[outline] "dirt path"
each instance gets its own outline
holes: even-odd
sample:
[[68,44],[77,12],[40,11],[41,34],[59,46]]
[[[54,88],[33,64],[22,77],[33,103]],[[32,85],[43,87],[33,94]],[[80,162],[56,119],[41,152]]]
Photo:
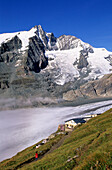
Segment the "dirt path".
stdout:
[[71,133],[70,131],[67,136],[66,134],[62,139],[61,137],[61,139],[57,144],[53,145],[51,149],[46,153],[45,152],[44,156],[51,153],[56,149],[60,147],[64,142],[66,138],[70,137]]
[[[61,146],[64,142],[66,138],[70,137],[71,133],[70,131],[68,134],[69,135],[66,135],[60,139],[60,140],[57,144],[53,145],[49,151],[44,154],[45,155],[39,156],[39,157],[37,161],[42,159],[42,158],[48,154],[52,153],[52,152]],[[25,165],[30,163],[35,162],[35,157],[32,158],[28,160],[29,161],[23,162],[23,163],[19,165],[15,168],[13,169],[15,170],[19,168],[21,168]]]

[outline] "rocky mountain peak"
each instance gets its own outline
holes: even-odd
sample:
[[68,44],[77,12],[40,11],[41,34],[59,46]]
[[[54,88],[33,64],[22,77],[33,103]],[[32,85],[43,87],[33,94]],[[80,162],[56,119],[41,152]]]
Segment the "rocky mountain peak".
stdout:
[[37,28],[37,32],[39,37],[43,43],[45,47],[47,46],[48,42],[45,31],[43,29],[41,25],[38,25]]
[[65,92],[73,90],[74,91],[79,88],[86,83],[92,80],[93,81],[102,77],[106,74],[112,73],[112,53],[104,49],[97,49],[86,43],[74,36],[70,35],[63,35],[57,38],[52,32],[48,33],[44,31],[41,25],[37,25],[28,31],[15,32],[17,33],[1,34],[0,37],[0,94],[15,95],[20,96],[27,95],[31,96],[36,95],[40,97],[62,97]]
[[[20,77],[30,73],[30,71],[39,72],[40,72],[40,70],[46,67],[48,62],[46,57],[45,56],[45,47],[43,43],[37,33],[38,31],[37,26],[34,27],[28,31],[24,31],[15,33],[5,34],[1,34],[0,37],[2,40],[0,46],[0,59],[1,65],[5,63],[7,68],[7,64],[10,63],[11,65],[12,66],[16,68],[15,71],[16,76]],[[39,27],[40,29],[40,26]]]

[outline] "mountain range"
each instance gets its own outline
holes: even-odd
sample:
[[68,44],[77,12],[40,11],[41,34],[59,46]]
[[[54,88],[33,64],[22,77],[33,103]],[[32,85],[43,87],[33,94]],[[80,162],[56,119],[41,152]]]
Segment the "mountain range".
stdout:
[[40,25],[34,27],[28,31],[24,31],[13,33],[8,33],[0,34],[0,96],[1,107],[4,100],[8,103],[14,103],[13,99],[21,99],[22,103],[29,105],[30,101],[34,105],[38,105],[38,103],[46,104],[47,103],[57,103],[61,101],[74,101],[80,99],[105,98],[112,97],[112,52],[107,51],[105,48],[94,48],[89,44],[84,42],[78,38],[74,36],[68,35],[63,35],[59,37],[55,37],[53,33],[46,33]]

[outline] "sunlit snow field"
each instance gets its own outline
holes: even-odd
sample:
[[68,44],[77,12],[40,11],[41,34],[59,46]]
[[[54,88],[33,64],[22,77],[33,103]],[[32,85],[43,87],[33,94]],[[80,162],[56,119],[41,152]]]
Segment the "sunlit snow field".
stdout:
[[112,108],[112,100],[108,101],[106,101],[89,104],[82,105],[74,107],[67,107],[47,108],[33,108],[13,110],[3,111],[0,112],[0,161],[4,160],[4,159],[12,157],[14,155],[25,148],[34,144],[44,138],[48,137],[49,135],[57,130],[59,124],[71,118],[77,117],[81,116],[85,114],[90,114],[102,113],[110,108]]

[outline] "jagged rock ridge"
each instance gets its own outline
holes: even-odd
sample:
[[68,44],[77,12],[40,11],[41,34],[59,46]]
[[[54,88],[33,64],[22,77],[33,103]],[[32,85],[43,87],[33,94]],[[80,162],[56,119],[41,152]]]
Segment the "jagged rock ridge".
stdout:
[[[55,37],[53,33],[48,33],[44,31],[40,25],[34,27],[30,30],[21,32],[6,34],[1,34],[0,37],[0,92],[1,96],[15,97],[22,96],[52,97],[57,98],[62,98],[67,99],[66,94],[74,96],[84,97],[86,92],[91,90],[89,97],[96,97],[97,91],[95,85],[92,84],[86,89],[84,85],[85,93],[81,86],[89,81],[93,81],[100,78],[106,74],[111,73],[112,69],[112,53],[103,48],[97,49],[75,37],[70,35],[63,35],[57,38]],[[72,96],[73,100],[76,98]],[[105,94],[108,95],[108,93]]]

